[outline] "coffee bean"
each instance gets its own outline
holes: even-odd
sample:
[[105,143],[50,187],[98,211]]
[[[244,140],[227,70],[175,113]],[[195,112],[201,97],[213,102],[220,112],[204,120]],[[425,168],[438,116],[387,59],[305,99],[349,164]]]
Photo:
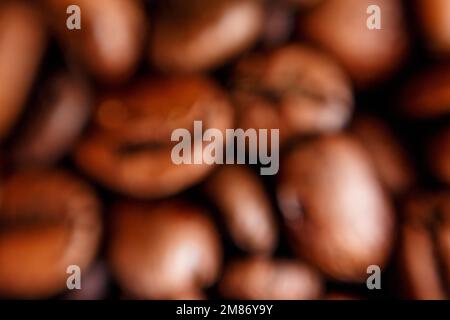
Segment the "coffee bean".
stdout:
[[[142,4],[139,0],[43,0],[44,10],[48,14],[48,18],[52,24],[55,31],[59,38],[63,48],[71,58],[84,65],[98,80],[109,83],[115,83],[125,81],[133,74],[142,53],[147,26]],[[81,11],[81,30],[68,30],[66,23],[67,18],[67,8],[72,5],[78,5]]]
[[0,139],[3,139],[9,132],[14,125],[24,106],[39,66],[46,44],[47,33],[43,22],[40,16],[33,6],[20,2],[5,2],[0,5],[0,19],[1,23],[0,34],[0,82],[2,87],[0,94]]
[[[120,92],[112,92],[101,99],[96,115],[95,127],[87,137],[81,141],[75,152],[76,161],[80,167],[97,180],[112,189],[134,197],[160,197],[176,193],[198,182],[208,174],[214,166],[206,164],[178,165],[174,164],[171,158],[171,151],[174,145],[171,141],[171,135],[174,130],[180,128],[192,129],[195,120],[203,121],[204,130],[214,128],[223,132],[232,126],[232,109],[224,92],[208,79],[200,77],[165,78],[145,79]],[[193,141],[194,146],[202,145],[204,141]]]
[[236,245],[243,250],[254,253],[271,253],[274,249],[277,243],[277,232],[273,209],[272,209],[266,193],[260,180],[250,169],[239,166],[223,166],[208,180],[204,188],[207,193],[213,200],[218,207],[222,215],[223,220],[231,237]]
[[394,195],[403,194],[412,188],[416,181],[415,172],[406,151],[388,125],[381,120],[371,116],[358,116],[352,124],[352,131],[366,149],[371,157],[374,166],[378,173],[380,179],[390,193]]
[[154,298],[161,299],[175,297],[191,292],[195,292],[214,283],[218,275],[222,252],[218,234],[207,214],[202,208],[180,200],[169,200],[164,202],[152,204],[132,203],[119,203],[112,208],[113,224],[109,249],[109,254],[112,268],[115,276],[121,286],[135,296],[141,298]]
[[450,192],[446,192],[415,194],[407,199],[404,208],[404,222],[401,229],[400,264],[399,271],[403,278],[406,297],[417,299],[450,299],[450,293]]
[[90,263],[96,254],[101,232],[101,223],[99,214],[100,204],[90,187],[69,173],[51,170],[49,171],[27,171],[14,174],[4,182],[1,193],[0,212],[0,294],[7,297],[22,298],[30,298],[47,297],[63,291],[66,287],[66,281],[69,276],[66,272],[69,266],[76,265],[83,271]]
[[[299,18],[299,27],[300,33],[338,58],[346,68],[359,87],[365,87],[384,80],[397,70],[408,52],[408,38],[400,0],[325,0],[304,16]],[[368,16],[367,9],[370,5],[378,5],[381,11],[381,29],[370,30],[367,25]]]
[[337,131],[343,128],[349,120],[352,110],[353,98],[350,84],[345,74],[334,61],[319,51],[306,46],[293,45],[273,50],[273,52],[266,54],[255,54],[243,59],[236,68],[233,80],[234,86],[234,95],[238,109],[239,125],[244,128],[279,128],[282,141],[295,135]]
[[385,195],[366,152],[354,139],[344,135],[332,135],[317,138],[299,145],[282,161],[278,190],[278,198],[292,242],[292,246],[300,256],[305,258],[329,276],[340,281],[355,282],[364,282],[367,276],[366,270],[369,265],[384,266],[389,256],[393,238],[393,219],[392,208]]
[[80,135],[90,116],[91,106],[90,92],[84,80],[76,76],[62,72],[52,76],[48,79],[46,84],[43,84],[36,104],[33,108],[33,112],[30,116],[19,135],[12,143],[12,156],[15,162],[22,165],[50,165],[56,163],[60,158],[66,154]]
[[[330,300],[383,298],[448,299],[450,291],[450,228],[448,224],[450,171],[450,66],[445,58],[450,51],[448,0],[162,0],[0,0],[0,298],[107,299],[325,299]],[[242,311],[237,303],[225,312]],[[102,239],[103,223],[108,226],[108,234]],[[233,163],[249,162],[252,167]],[[77,174],[86,174],[86,183]],[[101,217],[101,207],[109,208]]]
[[417,15],[421,24],[421,28],[423,32],[423,40],[426,45],[431,51],[440,55],[447,54],[450,52],[450,34],[448,22],[450,19],[450,3],[445,0],[417,0],[415,2]]
[[303,300],[319,298],[322,291],[322,280],[319,274],[312,268],[304,263],[281,259],[248,258],[232,262],[226,267],[223,277],[220,283],[220,291],[223,296],[230,299],[275,300],[284,300],[299,299]]
[[230,58],[247,49],[257,38],[262,31],[264,18],[263,8],[260,0],[192,0],[187,2],[183,0],[170,0],[161,2],[160,14],[156,16],[152,34],[150,52],[151,60],[159,68],[166,71],[179,72],[196,72],[214,68],[223,64]]
[[417,119],[430,119],[445,115],[450,113],[450,94],[448,89],[450,85],[450,65],[439,65],[415,75],[408,80],[401,92],[400,97],[400,113],[409,117]]

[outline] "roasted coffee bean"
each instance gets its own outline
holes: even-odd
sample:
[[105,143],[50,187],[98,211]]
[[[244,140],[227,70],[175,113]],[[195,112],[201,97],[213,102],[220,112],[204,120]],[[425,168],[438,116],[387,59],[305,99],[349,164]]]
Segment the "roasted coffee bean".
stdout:
[[450,299],[450,193],[446,191],[438,193],[415,194],[407,200],[404,209],[404,222],[401,229],[400,264],[399,272],[403,278],[406,297],[416,299]]
[[431,143],[431,145],[428,156],[431,167],[436,176],[445,183],[450,184],[450,126],[441,131],[434,139]]
[[80,267],[81,271],[87,268],[96,253],[101,233],[101,223],[99,214],[100,206],[96,196],[88,185],[67,172],[54,171],[27,171],[14,174],[3,183],[1,191],[0,212],[0,295],[8,297],[21,298],[28,298],[47,297],[63,291],[66,287],[66,281],[69,276],[66,272],[69,266],[74,265]]
[[205,190],[219,208],[228,231],[235,244],[241,249],[249,252],[267,254],[273,251],[277,243],[277,231],[274,213],[262,184],[258,177],[248,168],[237,166],[223,166],[208,180],[204,188]]
[[284,216],[293,247],[300,256],[304,257],[327,275],[337,280],[352,282],[363,282],[367,277],[366,268],[371,265],[385,266],[391,250],[394,224],[392,210],[367,154],[361,145],[351,137],[343,135],[332,135],[313,139],[297,146],[288,154],[282,162],[279,180],[278,193],[279,204]]
[[127,203],[119,203],[112,209],[113,215],[113,222],[109,250],[111,265],[116,278],[123,289],[140,298],[173,298],[191,292],[195,292],[214,283],[218,275],[222,253],[218,234],[214,226],[204,210],[189,203],[178,200],[169,200],[165,202],[153,204]]
[[225,298],[234,299],[269,300],[290,300],[294,299],[299,300],[316,299],[320,297],[322,290],[322,280],[319,274],[312,268],[304,263],[282,259],[247,258],[232,262],[226,267],[223,277],[220,283],[220,292]]
[[46,84],[42,85],[38,99],[35,106],[33,106],[33,112],[27,120],[19,135],[12,143],[12,155],[14,162],[23,165],[50,165],[55,163],[63,156],[67,153],[81,133],[89,118],[91,109],[91,102],[90,93],[87,84],[80,78],[63,72],[54,75],[49,78]]
[[261,0],[193,0],[189,1],[179,0],[160,1],[160,14],[155,18],[154,29],[152,33],[150,53],[151,59],[156,66],[162,70],[176,72],[195,72],[210,69],[222,65],[231,57],[247,49],[257,38],[263,29],[264,13]]
[[368,152],[382,182],[390,193],[396,195],[402,194],[412,188],[416,181],[415,172],[405,149],[386,123],[379,119],[371,116],[358,116],[352,124],[352,131],[361,142]]
[[423,33],[423,40],[428,48],[435,53],[442,54],[448,54],[450,51],[450,29],[449,25],[450,17],[450,3],[446,0],[416,0],[415,2],[417,15],[419,19]]
[[[343,63],[358,86],[365,87],[374,83],[384,80],[398,69],[408,51],[408,36],[405,29],[405,24],[400,0],[325,0],[315,7],[305,16],[300,17],[300,33],[333,54]],[[368,17],[367,8],[371,5],[378,5],[381,10],[381,29],[370,30],[367,24]]]
[[[75,156],[77,164],[94,178],[108,187],[134,197],[159,197],[176,193],[198,182],[207,175],[215,165],[204,164],[175,165],[171,158],[171,151],[175,144],[171,142],[171,134],[175,129],[184,128],[192,131],[194,121],[203,121],[203,129],[214,128],[224,132],[226,128],[232,127],[232,109],[225,93],[207,78],[195,77],[179,78],[149,79],[143,80],[120,92],[113,92],[102,98],[97,111],[95,128],[77,147]],[[200,141],[192,140],[193,152],[204,144],[200,137]]]
[[448,89],[450,86],[450,65],[439,65],[411,77],[405,85],[400,95],[400,113],[412,118],[423,119],[435,118],[443,115],[450,114],[450,92]]
[[0,98],[0,139],[2,139],[8,134],[21,112],[27,99],[29,91],[34,79],[46,46],[47,39],[46,29],[40,16],[33,6],[20,2],[1,2],[0,7],[0,80],[1,85]]
[[[147,25],[141,0],[40,0],[44,5],[44,11],[48,13],[48,17],[62,44],[63,49],[68,52],[69,56],[86,66],[95,77],[103,82],[114,83],[126,80],[132,75],[142,54]],[[73,5],[78,5],[81,11],[81,30],[67,28],[67,8]]]
[[343,128],[350,118],[353,104],[353,98],[350,84],[345,74],[335,62],[320,52],[305,46],[291,45],[273,51],[267,54],[255,54],[243,59],[236,68],[233,80],[234,86],[234,96],[238,108],[239,126],[243,128],[279,128],[282,141],[298,134],[306,134],[337,131]]

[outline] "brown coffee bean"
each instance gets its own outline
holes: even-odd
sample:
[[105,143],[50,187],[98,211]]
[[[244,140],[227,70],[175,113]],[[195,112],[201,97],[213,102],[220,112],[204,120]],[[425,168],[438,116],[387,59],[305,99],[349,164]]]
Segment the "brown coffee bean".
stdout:
[[350,84],[346,76],[336,63],[320,52],[305,46],[292,45],[275,50],[268,54],[255,54],[243,59],[236,68],[233,80],[234,86],[234,95],[238,108],[239,126],[245,128],[279,128],[282,141],[297,134],[306,134],[322,132],[338,131],[344,127],[350,118],[353,104],[353,98]]
[[299,262],[281,259],[247,258],[248,259],[239,260],[232,262],[227,266],[220,284],[220,292],[225,298],[234,299],[257,300],[299,300],[318,299],[322,291],[322,280],[319,274],[313,269],[307,265]]
[[264,14],[261,1],[257,0],[193,0],[189,1],[179,0],[169,0],[160,3],[161,9],[156,19],[151,40],[150,56],[152,61],[157,67],[166,71],[185,72],[195,72],[209,69],[219,66],[235,55],[245,50],[257,39],[263,28]]
[[155,204],[123,203],[117,204],[113,209],[113,226],[109,248],[112,269],[121,287],[136,297],[147,299],[166,299],[190,292],[195,292],[214,283],[218,274],[222,255],[218,234],[214,226],[204,210],[191,204],[176,200],[172,200]]
[[439,65],[413,76],[406,84],[402,90],[400,97],[401,113],[409,117],[422,119],[435,118],[446,114],[450,114],[450,93],[448,89],[450,86],[450,65]]
[[[305,16],[300,17],[300,32],[308,38],[336,56],[344,65],[358,86],[364,87],[377,82],[384,80],[399,67],[408,51],[408,36],[405,29],[405,24],[400,0],[325,0],[314,8]],[[378,5],[381,10],[381,29],[370,30],[367,25],[368,14],[366,9],[371,5]]]
[[[83,63],[97,79],[110,83],[125,81],[132,75],[142,54],[147,25],[141,0],[41,0],[57,35],[58,35],[64,49],[69,53],[70,57]],[[81,30],[70,30],[67,26],[67,20],[69,16],[66,12],[69,5],[76,5],[80,7],[81,13]]]
[[382,182],[390,193],[397,195],[404,193],[413,187],[416,180],[415,173],[406,151],[386,123],[379,119],[371,116],[358,116],[352,124],[352,131],[369,153],[373,164]]
[[0,294],[7,297],[28,298],[47,297],[64,290],[67,280],[70,275],[66,273],[68,266],[77,265],[83,271],[93,259],[100,239],[101,225],[99,214],[99,203],[91,188],[70,174],[59,171],[28,171],[15,174],[3,183],[1,192],[0,211]]
[[267,195],[258,177],[248,168],[240,166],[228,166],[224,165],[207,182],[204,189],[213,200],[218,207],[222,215],[224,222],[231,237],[235,244],[240,248],[248,252],[265,254],[270,253],[274,250],[277,243],[277,231],[274,213]]
[[405,220],[401,230],[400,263],[400,271],[404,281],[407,297],[415,299],[450,299],[450,293],[450,193],[446,192],[415,194],[407,200],[404,208]]
[[1,23],[0,32],[0,81],[1,85],[0,100],[0,139],[3,139],[9,132],[15,123],[23,108],[39,66],[46,44],[46,30],[41,18],[33,6],[20,2],[2,2],[0,5],[0,19]]
[[450,16],[450,3],[446,0],[415,0],[416,10],[421,26],[423,33],[423,39],[428,48],[432,51],[439,54],[448,54],[450,51],[450,30],[449,26]]
[[444,182],[450,184],[450,125],[437,135],[431,143],[431,147],[429,149],[429,153],[428,157],[430,165],[432,169],[436,176]]
[[12,143],[12,156],[15,162],[24,165],[50,165],[55,163],[63,156],[67,153],[81,133],[89,118],[91,109],[91,104],[90,93],[86,83],[82,79],[67,73],[61,72],[50,77],[47,81],[40,89],[38,100],[33,108],[33,112],[27,121],[19,135]]
[[[194,121],[203,121],[203,131],[213,127],[224,133],[226,128],[231,128],[233,120],[232,109],[225,93],[207,78],[197,77],[166,78],[144,79],[119,92],[112,92],[101,99],[96,116],[96,123],[92,133],[82,140],[75,152],[76,161],[80,167],[97,180],[110,188],[134,197],[160,197],[176,193],[198,182],[207,175],[214,166],[205,163],[176,165],[171,158],[171,152],[175,144],[171,140],[171,134],[176,129],[185,128],[192,132]],[[205,143],[192,138],[193,152]]]
[[378,180],[369,158],[362,146],[349,136],[341,135],[331,135],[317,138],[299,145],[282,161],[278,190],[278,198],[294,248],[298,254],[305,258],[329,276],[338,280],[352,282],[363,282],[367,277],[366,268],[371,265],[384,266],[390,253],[393,236],[393,218],[391,207]]

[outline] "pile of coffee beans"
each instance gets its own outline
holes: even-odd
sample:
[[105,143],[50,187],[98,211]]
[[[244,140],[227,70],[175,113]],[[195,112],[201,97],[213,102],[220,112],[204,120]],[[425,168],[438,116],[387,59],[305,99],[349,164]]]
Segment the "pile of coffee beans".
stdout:
[[[0,299],[377,299],[381,298],[450,299],[450,1],[444,0],[146,0],[3,0],[0,4]],[[262,171],[270,164],[274,172]],[[230,146],[230,133],[236,142]]]

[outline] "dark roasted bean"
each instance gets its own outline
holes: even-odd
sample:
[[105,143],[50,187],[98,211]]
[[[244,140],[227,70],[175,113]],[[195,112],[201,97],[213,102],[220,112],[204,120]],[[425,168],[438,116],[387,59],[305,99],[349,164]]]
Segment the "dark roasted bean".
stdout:
[[67,268],[72,265],[76,265],[82,270],[88,266],[96,254],[101,232],[100,209],[100,204],[90,187],[71,174],[59,171],[27,171],[15,174],[3,183],[0,205],[0,294],[7,297],[24,298],[47,297],[62,291],[66,288]]
[[332,135],[318,138],[297,146],[283,161],[279,179],[278,198],[294,248],[300,256],[305,258],[331,277],[343,281],[365,281],[367,267],[371,265],[384,266],[390,253],[393,237],[393,219],[392,208],[385,195],[365,150],[352,138],[342,135]]
[[274,213],[262,184],[258,177],[248,168],[237,166],[223,166],[209,179],[205,186],[205,190],[210,196],[216,204],[221,212],[223,220],[232,239],[239,248],[252,253],[258,253],[267,254],[273,251],[277,243],[277,231]]
[[139,298],[157,298],[162,299],[175,298],[213,284],[218,275],[222,256],[222,250],[217,231],[204,210],[188,203],[177,200],[170,200],[165,202],[154,204],[124,203],[117,204],[113,209],[113,221],[112,236],[109,248],[109,254],[112,268],[115,276],[121,285],[133,295]]

